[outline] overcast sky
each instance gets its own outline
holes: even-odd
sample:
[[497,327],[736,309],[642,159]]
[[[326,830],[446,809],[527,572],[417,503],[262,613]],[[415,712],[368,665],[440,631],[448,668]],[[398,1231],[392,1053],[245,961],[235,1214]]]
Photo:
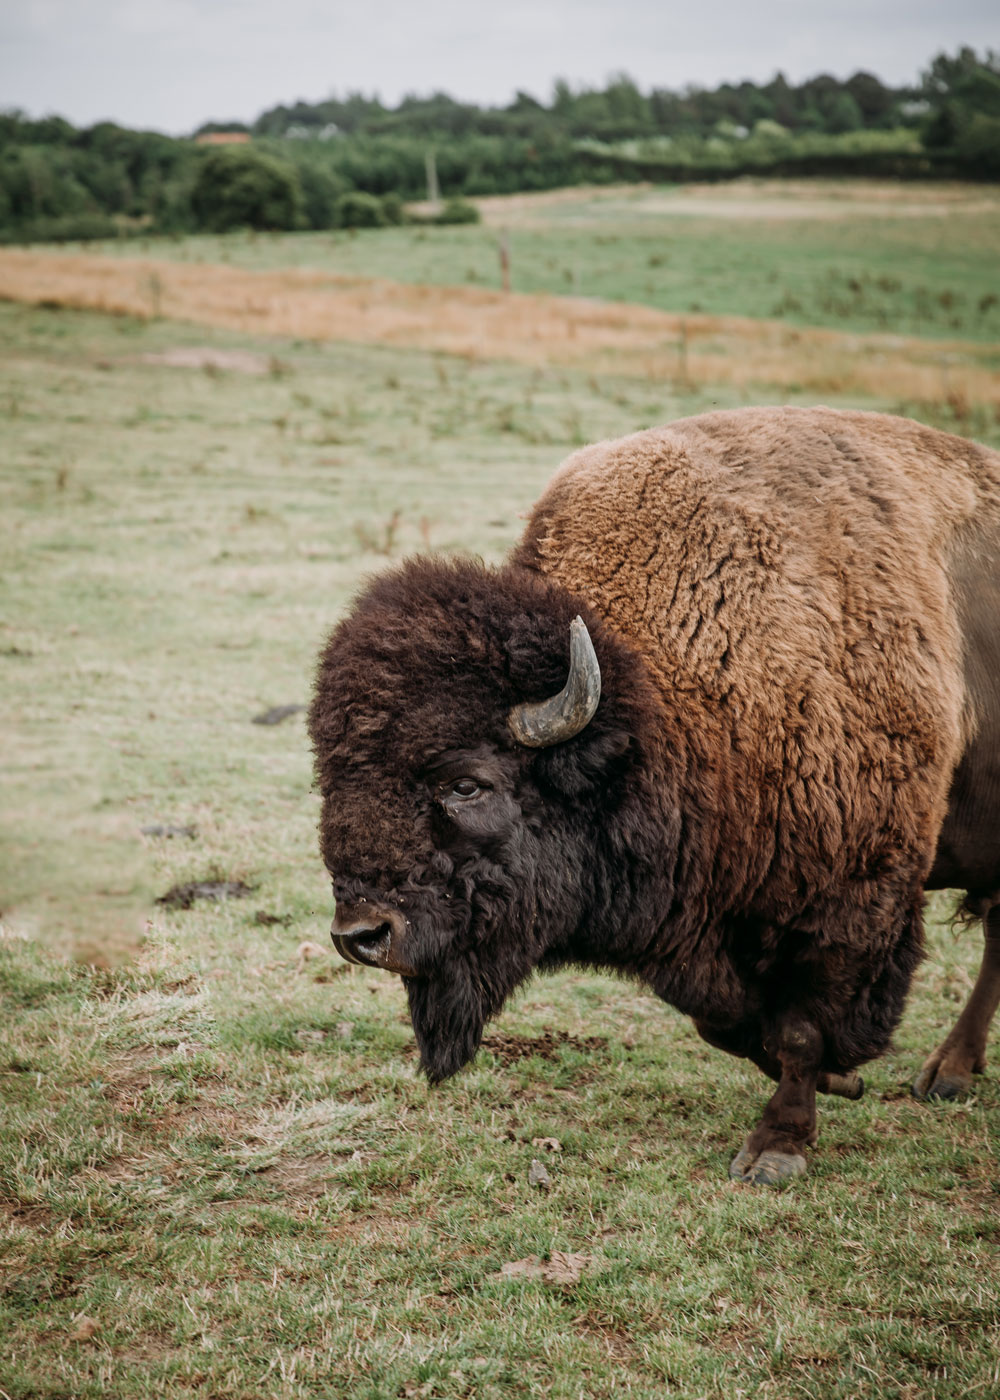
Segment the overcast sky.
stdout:
[[744,79],[768,80],[779,68],[793,81],[824,71],[843,77],[862,67],[894,85],[914,80],[930,56],[942,50],[1000,48],[1000,3],[996,0],[644,0],[349,0],[0,0],[0,107],[19,107],[34,116],[56,112],[83,126],[102,119],[185,134],[206,120],[252,120],[271,105],[361,90],[393,105],[405,93],[439,90],[484,104],[506,103],[518,88],[547,99],[557,76],[576,84],[603,84],[610,74],[625,70],[644,89]]

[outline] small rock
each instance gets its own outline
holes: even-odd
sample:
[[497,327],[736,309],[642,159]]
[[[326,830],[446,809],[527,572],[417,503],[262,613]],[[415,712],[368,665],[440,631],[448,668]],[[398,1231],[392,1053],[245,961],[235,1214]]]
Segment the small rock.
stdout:
[[140,828],[141,834],[148,837],[173,839],[178,838],[194,839],[198,833],[195,825],[175,825],[151,824]]
[[536,1254],[504,1264],[494,1277],[504,1279],[521,1277],[531,1279],[539,1279],[546,1283],[556,1285],[571,1285],[580,1281],[584,1273],[591,1271],[594,1261],[591,1255],[553,1250],[548,1261],[543,1262]]
[[557,1153],[562,1151],[562,1145],[559,1140],[551,1137],[540,1137],[532,1139],[532,1146],[550,1152]]
[[542,1274],[542,1263],[539,1256],[532,1255],[522,1259],[505,1263],[498,1272],[498,1277],[503,1278],[521,1277],[540,1278]]
[[537,1159],[533,1159],[529,1170],[528,1179],[529,1185],[541,1189],[548,1190],[551,1185],[551,1178],[545,1166]]
[[552,1249],[549,1260],[543,1267],[542,1277],[546,1282],[556,1284],[576,1284],[592,1263],[591,1256],[580,1253],[569,1253]]
[[84,1342],[92,1340],[100,1329],[100,1324],[97,1320],[81,1314],[75,1319],[76,1328],[69,1338],[70,1342]]
[[300,1029],[295,1032],[295,1037],[300,1043],[309,1045],[322,1043],[326,1037],[326,1032],[322,1030],[312,1029]]

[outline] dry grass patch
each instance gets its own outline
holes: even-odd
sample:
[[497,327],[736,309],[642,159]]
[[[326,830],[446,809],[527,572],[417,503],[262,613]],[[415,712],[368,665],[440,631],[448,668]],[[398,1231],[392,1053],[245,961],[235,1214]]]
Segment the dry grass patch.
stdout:
[[[800,220],[841,221],[865,217],[915,219],[998,212],[1000,196],[990,188],[954,182],[930,182],[923,184],[868,180],[785,180],[748,177],[711,183],[689,183],[666,190],[647,182],[591,188],[581,187],[475,198],[484,224],[497,228],[548,226],[561,215],[571,216],[578,225],[589,217],[603,226],[612,215],[627,219],[697,216],[733,220],[777,221]],[[430,205],[423,201],[408,207],[425,216],[433,212]]]
[[[546,295],[504,294],[479,288],[420,285],[380,279],[340,278],[309,270],[251,271],[230,266],[125,260],[95,256],[7,249],[0,251],[0,299],[147,317],[151,315],[257,334],[436,350],[474,360],[501,360],[526,365],[557,366],[686,385],[728,384],[747,391],[753,386],[772,390],[931,401],[950,398],[961,408],[984,404],[1000,409],[1000,374],[992,347],[971,342],[843,333],[745,317],[671,313],[633,304]],[[155,314],[150,303],[149,285],[157,286]]]

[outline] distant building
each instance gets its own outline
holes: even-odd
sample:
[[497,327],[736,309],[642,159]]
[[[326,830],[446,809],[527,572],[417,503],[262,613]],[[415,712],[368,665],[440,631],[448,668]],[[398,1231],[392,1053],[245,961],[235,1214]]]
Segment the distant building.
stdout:
[[216,145],[249,143],[251,138],[248,132],[230,131],[232,132],[206,132],[196,135],[194,139],[199,144],[209,144]]

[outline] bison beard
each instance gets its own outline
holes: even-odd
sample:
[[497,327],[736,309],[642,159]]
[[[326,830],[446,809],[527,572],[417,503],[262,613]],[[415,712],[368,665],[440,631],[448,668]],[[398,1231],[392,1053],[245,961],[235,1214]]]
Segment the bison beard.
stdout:
[[530,967],[507,987],[495,975],[487,981],[468,960],[455,960],[449,967],[445,976],[405,979],[410,1014],[424,1072],[431,1083],[438,1083],[455,1074],[474,1057],[479,1048],[486,1022],[499,1012],[519,981],[530,973]]
[[[516,988],[531,975],[544,952],[540,945],[522,932],[531,926],[530,915],[522,909],[518,891],[510,880],[502,879],[498,867],[491,860],[487,879],[477,886],[475,864],[462,870],[459,888],[447,903],[468,910],[467,923],[438,960],[428,963],[420,976],[405,979],[410,1014],[424,1072],[431,1083],[438,1083],[455,1074],[474,1057],[479,1048],[486,1023],[499,1013]],[[529,871],[516,852],[507,852],[509,865],[520,873],[522,888],[531,886]],[[505,936],[504,923],[510,923],[515,937]]]
[[[359,958],[403,973],[422,1064],[432,1083],[454,1074],[476,1054],[486,1023],[533,970],[574,963],[635,976],[689,1016],[709,1043],[756,1062],[779,1086],[731,1169],[741,1180],[769,1184],[805,1169],[805,1149],[816,1141],[815,1091],[860,1094],[857,1066],[885,1051],[922,950],[922,890],[961,885],[988,924],[987,958],[966,1012],[918,1080],[918,1093],[958,1093],[984,1065],[987,1028],[1000,996],[1000,843],[992,774],[1000,759],[1000,455],[884,415],[784,409],[711,414],[579,452],[555,475],[506,566],[416,559],[374,581],[332,636],[322,656],[309,720],[322,799],[321,846],[347,920],[370,907],[381,953]],[[584,645],[572,619],[580,613],[593,641],[601,680],[573,678]],[[948,804],[954,774],[961,804]]]

